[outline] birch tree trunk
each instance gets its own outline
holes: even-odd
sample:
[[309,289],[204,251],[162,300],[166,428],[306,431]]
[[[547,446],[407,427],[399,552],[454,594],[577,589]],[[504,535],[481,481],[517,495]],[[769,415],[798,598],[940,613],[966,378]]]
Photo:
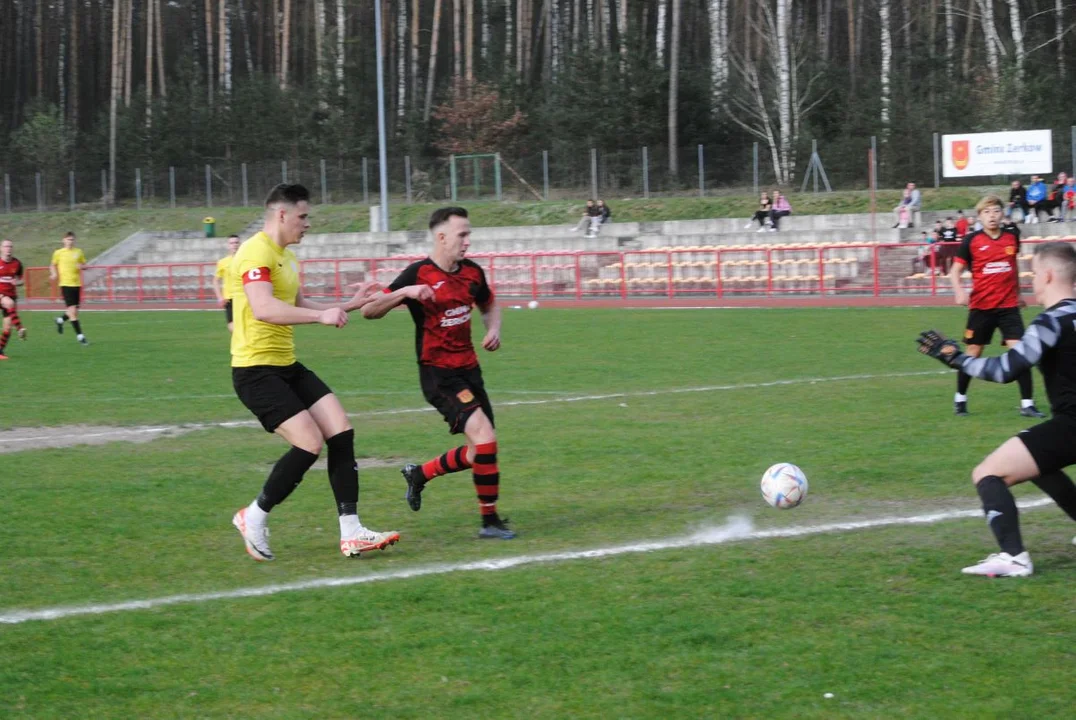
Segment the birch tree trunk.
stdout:
[[133,8],[134,0],[129,0],[126,9],[124,55],[124,106],[129,108],[131,99],[132,85],[133,53]]
[[325,40],[326,22],[326,15],[325,0],[315,0],[315,29],[315,70],[317,85],[317,94],[319,98],[323,97],[327,74],[326,65]]
[[420,77],[419,54],[420,32],[420,0],[412,0],[411,13],[410,62],[410,71],[412,86],[410,108],[412,112],[416,112],[420,93]]
[[402,118],[406,116],[407,70],[406,54],[407,30],[407,19],[406,15],[407,5],[406,0],[396,0],[397,6],[395,43],[396,55],[396,81],[397,85],[396,102],[396,118]]
[[229,5],[230,0],[220,0],[219,13],[220,81],[219,86],[226,98],[230,97],[232,88],[232,48]]
[[121,57],[120,34],[121,16],[124,10],[122,0],[118,0],[113,4],[112,21],[112,41],[110,111],[109,150],[109,179],[104,201],[107,206],[112,206],[115,200],[116,170],[117,112],[119,99],[121,78]]
[[665,35],[666,13],[666,0],[657,0],[657,16],[655,36],[655,48],[658,65],[661,67],[665,67]]
[[151,0],[147,3],[146,24],[145,84],[145,123],[147,130],[152,124],[152,106],[155,27],[155,3]]
[[214,96],[215,56],[214,52],[213,11],[212,0],[205,0],[205,20],[207,81],[208,103],[212,108],[214,101]]
[[68,122],[73,130],[77,132],[79,125],[79,17],[78,11],[80,2],[76,0],[72,2],[71,12],[70,45],[72,62],[70,63],[69,102]]
[[44,94],[45,83],[44,68],[45,70],[44,53],[44,22],[43,13],[45,2],[44,0],[37,0],[34,27],[35,34],[36,70],[36,98],[43,98]]
[[1065,23],[1064,14],[1064,5],[1063,0],[1055,0],[1054,12],[1055,20],[1055,38],[1057,58],[1056,63],[1058,69],[1059,77],[1063,84],[1066,74],[1064,46]]
[[245,4],[245,0],[237,0],[237,14],[239,19],[240,31],[243,35],[244,43],[245,64],[248,78],[254,78],[254,62],[251,44],[250,31]]
[[428,122],[430,116],[436,73],[436,65],[441,22],[442,0],[434,0],[434,11],[431,30],[431,43],[428,64],[428,69],[423,117],[424,122]]
[[780,133],[781,176],[778,181],[782,184],[788,184],[792,178],[791,163],[792,139],[793,134],[791,112],[791,75],[792,71],[790,59],[789,36],[789,5],[792,0],[777,0],[776,13],[777,63],[778,87],[778,114]]
[[512,10],[513,0],[504,0],[505,16],[505,51],[503,64],[505,68],[509,67],[514,52],[513,47],[513,40],[515,31],[513,25],[513,14]]
[[618,0],[618,11],[617,30],[619,43],[620,65],[620,72],[623,77],[626,73],[627,49],[627,32],[628,0]]
[[345,95],[345,74],[344,76],[345,60],[346,15],[345,13],[344,0],[336,0],[336,57],[335,61],[337,92],[338,98],[343,99]]
[[[65,0],[57,0],[55,6],[58,18],[59,36],[59,51],[57,57],[57,82],[59,94],[58,106],[63,120],[66,126],[67,98],[66,75],[65,61],[66,57],[66,35],[67,27],[65,13]],[[72,65],[76,59],[72,55]],[[72,0],[72,4],[76,4],[77,0]]]
[[462,11],[461,4],[464,0],[452,0],[453,6],[453,50],[454,64],[453,87],[454,94],[458,94],[462,84],[462,79],[463,65],[462,60],[461,15]]
[[832,14],[833,0],[818,0],[817,5],[817,27],[818,51],[820,56],[823,61],[829,61],[830,57],[830,42],[832,34]]
[[1021,15],[1018,0],[1008,0],[1010,25],[1013,44],[1013,52],[1015,56],[1016,78],[1018,83],[1022,85],[1024,77],[1024,50],[1023,33]]
[[167,97],[165,78],[165,49],[163,31],[163,25],[161,13],[161,0],[153,0],[155,4],[155,16],[157,55],[157,67],[158,93],[161,98]]
[[912,35],[911,31],[912,23],[909,0],[901,0],[902,20],[902,27],[904,46],[904,55],[903,64],[906,76],[910,72],[912,61]]
[[997,35],[994,20],[992,0],[977,0],[981,17],[980,21],[982,26],[987,56],[987,61],[994,87],[1000,82],[1000,65],[998,51]]
[[728,0],[709,0],[708,7],[710,26],[711,54],[711,112],[716,115],[724,104],[724,94],[728,79]]
[[889,0],[877,0],[878,4],[880,27],[881,64],[880,89],[880,101],[881,109],[880,116],[882,143],[887,142],[890,126],[890,75],[892,59],[892,41],[890,29],[890,7]]
[[856,84],[857,50],[855,27],[856,27],[855,16],[855,0],[848,0],[848,16],[847,20],[848,42],[848,62],[851,91],[855,92]]
[[968,18],[964,36],[964,43],[962,65],[962,77],[967,78],[970,72],[971,54],[972,41],[974,34],[974,28],[976,20],[976,16],[974,8],[976,0],[968,0],[966,16]]
[[953,0],[944,0],[945,29],[946,35],[946,63],[947,75],[951,81],[954,75],[956,40]]
[[490,18],[489,16],[490,10],[489,4],[491,0],[481,0],[481,17],[480,56],[484,64],[488,61],[489,46],[491,37]]
[[465,78],[468,96],[474,81],[474,0],[465,0],[465,41],[464,45],[465,49]]
[[282,80],[281,45],[282,35],[281,31],[282,21],[280,10],[280,4],[281,0],[271,0],[271,7],[273,38],[273,62],[274,72],[277,76],[278,82]]
[[283,0],[282,7],[280,51],[280,86],[282,90],[286,90],[288,86],[288,80],[290,60],[291,16],[291,8],[292,0]]
[[683,0],[671,0],[672,7],[671,32],[669,54],[669,99],[668,122],[668,145],[669,173],[675,176],[678,172],[678,139],[677,135],[678,123],[678,69],[681,5]]

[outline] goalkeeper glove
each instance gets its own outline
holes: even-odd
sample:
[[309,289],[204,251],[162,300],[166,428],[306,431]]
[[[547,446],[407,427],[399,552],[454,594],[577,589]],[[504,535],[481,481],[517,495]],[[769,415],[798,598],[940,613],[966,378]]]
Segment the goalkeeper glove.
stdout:
[[964,356],[958,343],[942,335],[935,330],[928,330],[921,333],[917,340],[919,352],[934,358],[953,368],[959,368],[962,363]]

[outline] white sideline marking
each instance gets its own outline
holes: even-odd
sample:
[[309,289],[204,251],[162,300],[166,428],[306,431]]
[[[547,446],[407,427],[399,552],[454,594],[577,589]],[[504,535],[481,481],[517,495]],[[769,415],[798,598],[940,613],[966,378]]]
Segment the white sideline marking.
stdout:
[[[584,559],[602,558],[666,550],[717,545],[740,541],[798,537],[844,531],[860,530],[891,526],[932,524],[947,520],[980,517],[982,510],[953,510],[917,516],[893,516],[874,519],[764,530],[755,530],[750,519],[743,517],[732,517],[724,526],[703,529],[689,535],[646,542],[585,550],[555,552],[450,564],[434,564],[348,577],[327,578],[213,592],[183,594],[113,603],[0,612],[0,624],[17,624],[33,621],[57,620],[72,617],[151,609],[178,604],[197,604],[215,601],[269,596],[281,593],[358,585],[371,583],[461,572],[504,570],[529,565],[555,563]],[[1053,503],[1048,497],[1017,504],[1024,510],[1041,507]]]
[[[615,393],[498,402],[496,407],[528,406],[667,395],[756,389],[783,386],[936,375],[952,373],[949,369],[898,373],[868,374],[778,380],[753,383],[731,384],[644,391],[630,391]],[[91,438],[186,431],[219,428],[258,427],[259,423],[253,419],[221,422],[197,423],[163,426],[119,428],[102,432],[82,434],[79,438]],[[434,412],[434,408],[425,406],[418,408],[404,408],[348,413],[348,417],[356,418]],[[4,432],[0,430],[0,445],[19,446],[46,440],[54,440],[56,436],[50,435],[5,439]]]

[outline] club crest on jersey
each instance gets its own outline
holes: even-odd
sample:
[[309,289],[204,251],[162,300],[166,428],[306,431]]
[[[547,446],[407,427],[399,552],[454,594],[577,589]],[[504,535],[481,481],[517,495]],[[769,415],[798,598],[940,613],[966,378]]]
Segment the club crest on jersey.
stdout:
[[461,403],[466,404],[474,401],[475,398],[470,389],[465,389],[457,393],[457,398]]
[[1016,253],[1016,248],[1012,246],[1005,247],[1005,251],[1007,255],[1015,255]]

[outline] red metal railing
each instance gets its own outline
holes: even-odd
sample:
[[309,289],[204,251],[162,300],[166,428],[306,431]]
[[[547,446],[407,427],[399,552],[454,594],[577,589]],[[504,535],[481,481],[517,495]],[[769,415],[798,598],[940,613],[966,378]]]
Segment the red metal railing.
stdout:
[[[477,254],[470,257],[485,269],[488,280],[502,297],[531,298],[646,297],[833,296],[951,295],[950,280],[943,276],[958,245],[859,244],[687,247],[618,252],[562,252]],[[83,271],[83,302],[197,302],[213,300],[214,263],[177,263],[144,265],[90,266]],[[372,278],[388,285],[416,256],[352,259],[314,259],[301,261],[300,274],[304,294],[311,298],[340,299],[350,296],[349,284]],[[57,298],[59,290],[48,279],[48,268],[30,268],[24,292],[28,299]],[[1022,285],[1030,287],[1029,248],[1018,257]]]

